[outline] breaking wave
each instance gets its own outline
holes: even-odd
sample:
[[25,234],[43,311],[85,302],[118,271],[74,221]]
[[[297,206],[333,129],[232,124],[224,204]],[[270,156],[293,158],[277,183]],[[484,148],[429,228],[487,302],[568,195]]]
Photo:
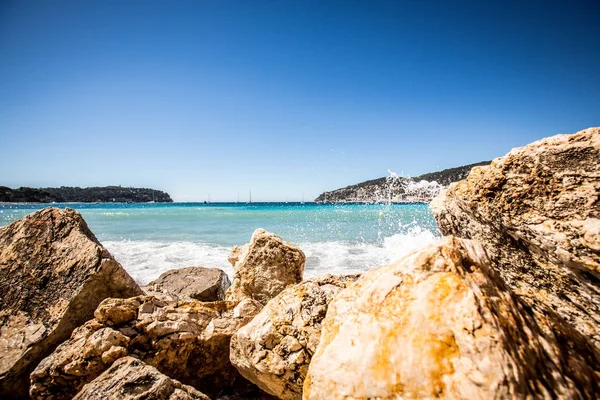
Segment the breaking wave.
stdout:
[[[331,273],[334,274],[357,273],[389,263],[402,257],[415,250],[436,242],[439,238],[438,234],[415,225],[403,233],[384,238],[380,245],[364,242],[328,241],[318,242],[304,242],[296,243],[304,252],[306,257],[305,278]],[[124,240],[122,241],[104,241],[104,245],[125,268],[139,284],[144,285],[168,270],[193,266],[215,267],[223,270],[232,278],[233,268],[227,260],[231,247],[208,243],[184,241],[176,242],[145,241],[139,240]]]

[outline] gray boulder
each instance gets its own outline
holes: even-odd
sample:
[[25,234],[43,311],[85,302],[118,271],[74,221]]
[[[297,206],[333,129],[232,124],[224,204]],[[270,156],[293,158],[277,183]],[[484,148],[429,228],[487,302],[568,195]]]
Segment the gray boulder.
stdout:
[[161,274],[159,278],[151,282],[143,288],[146,293],[160,298],[185,301],[191,300],[206,301],[213,301],[224,300],[226,291],[231,284],[227,275],[224,271],[216,268],[192,267],[171,270]]

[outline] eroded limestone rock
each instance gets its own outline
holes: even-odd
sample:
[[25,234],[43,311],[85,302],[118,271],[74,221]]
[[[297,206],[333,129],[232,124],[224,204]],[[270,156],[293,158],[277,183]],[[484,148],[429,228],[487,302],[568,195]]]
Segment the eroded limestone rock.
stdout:
[[124,357],[115,362],[111,367],[91,382],[85,385],[72,400],[191,400],[211,400],[207,396],[190,386],[181,383],[161,373],[155,368],[146,364],[139,360],[132,357]]
[[59,343],[67,339],[75,328],[91,318],[97,305],[106,297],[128,297],[142,294],[141,289],[127,273],[99,243],[79,213],[70,209],[47,208],[28,215],[0,230],[0,398],[23,398],[27,396],[29,384],[29,375],[42,358],[46,357]]
[[600,347],[600,128],[591,128],[572,135],[559,135],[541,140],[524,147],[514,149],[505,156],[494,160],[490,166],[474,168],[467,178],[450,186],[447,192],[435,199],[431,206],[442,234],[482,241],[506,283],[525,301],[538,312],[548,309],[554,310],[578,330],[589,337]]
[[233,282],[226,295],[227,300],[240,300],[244,298],[251,298],[264,304],[283,290],[286,286],[301,282],[304,270],[305,256],[301,250],[289,243],[283,241],[279,236],[258,228],[254,233],[250,243],[243,246],[235,246],[228,258],[234,268]]
[[224,300],[226,292],[230,285],[229,279],[224,271],[216,268],[189,267],[187,268],[177,269],[171,270],[161,274],[159,278],[151,282],[143,288],[146,293],[167,300],[185,301],[189,300],[208,301],[213,301]]
[[357,279],[358,275],[335,276],[327,275],[308,280],[296,285],[289,286],[269,302],[254,319],[238,331],[232,338],[230,358],[232,363],[244,377],[257,385],[263,390],[284,400],[301,398],[303,384],[310,360],[316,349],[321,332],[321,322],[325,315],[332,297]]
[[444,398],[451,399],[528,398],[592,398],[598,395],[600,377],[600,358],[595,348],[587,338],[568,326],[559,318],[538,321],[504,283],[495,271],[482,246],[475,242],[448,237],[439,243],[413,253],[393,264],[366,272],[355,283],[339,293],[330,304],[323,323],[321,340],[313,357],[304,384],[303,399],[350,399]]
[[191,385],[210,396],[224,393],[233,388],[238,380],[243,380],[229,361],[229,347],[231,336],[257,314],[262,305],[250,299],[237,303],[224,301],[204,303],[200,302],[164,302],[150,295],[126,299],[108,299],[101,303],[95,313],[95,318],[73,332],[71,339],[62,344],[48,357],[41,362],[31,375],[31,397],[35,399],[69,399],[79,391],[83,385],[92,381],[113,364],[117,359],[130,355],[157,369],[162,373],[185,384]]

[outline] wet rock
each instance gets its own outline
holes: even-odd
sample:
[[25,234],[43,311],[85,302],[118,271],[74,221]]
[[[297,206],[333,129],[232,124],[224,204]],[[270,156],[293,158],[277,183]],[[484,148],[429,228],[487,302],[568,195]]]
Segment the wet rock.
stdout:
[[282,240],[279,236],[258,228],[254,233],[250,243],[243,246],[235,246],[228,258],[234,268],[234,276],[232,285],[226,293],[226,300],[240,300],[244,298],[251,298],[265,304],[283,290],[286,286],[301,282],[304,270],[305,256],[300,249]]
[[101,374],[120,358],[130,355],[157,369],[162,373],[185,384],[191,385],[210,396],[228,394],[228,390],[235,390],[236,381],[245,381],[229,362],[229,348],[231,336],[257,314],[262,305],[248,298],[239,303],[222,301],[216,302],[165,302],[149,295],[126,299],[106,299],[96,310],[94,319],[74,331],[71,339],[63,343],[48,357],[41,362],[31,375],[31,397],[35,399],[69,399],[79,391],[83,385],[90,382]]
[[229,279],[224,271],[216,268],[189,267],[180,269],[171,270],[161,274],[159,278],[149,283],[144,289],[147,294],[162,298],[166,300],[182,300],[215,301],[224,300],[226,292],[230,285]]
[[514,149],[505,156],[494,160],[490,166],[474,168],[467,179],[451,185],[447,191],[434,200],[431,207],[442,234],[477,240],[483,243],[505,282],[538,313],[551,308],[600,347],[600,128],[591,128],[572,135],[559,135],[541,140],[524,147]]
[[91,318],[97,305],[106,297],[127,297],[141,295],[141,289],[127,273],[99,243],[79,213],[70,209],[47,208],[28,215],[10,225],[0,228],[0,285],[2,293],[0,297],[0,398],[22,398],[28,396],[29,374],[42,359],[52,352],[56,345],[67,339],[75,328]]
[[79,393],[75,396],[74,400],[152,400],[211,400],[207,396],[192,387],[181,383],[161,373],[155,368],[146,364],[139,360],[132,357],[124,357],[115,362],[111,367],[91,382],[85,385]]
[[266,392],[276,396],[280,399],[301,399],[303,382],[307,372],[310,360],[316,349],[321,333],[321,322],[327,312],[327,307],[333,296],[357,279],[358,275],[335,276],[327,275],[322,277],[311,279],[296,285],[289,286],[269,302],[256,317],[232,337],[230,359],[232,363],[244,377],[257,385]]
[[595,348],[587,338],[565,324],[559,317],[538,321],[523,303],[506,286],[496,272],[483,247],[476,242],[448,237],[439,243],[413,253],[393,264],[366,272],[355,283],[339,293],[330,304],[323,324],[321,338],[304,383],[303,399],[350,399],[443,398],[452,399],[525,398],[595,398],[600,388],[600,358]]

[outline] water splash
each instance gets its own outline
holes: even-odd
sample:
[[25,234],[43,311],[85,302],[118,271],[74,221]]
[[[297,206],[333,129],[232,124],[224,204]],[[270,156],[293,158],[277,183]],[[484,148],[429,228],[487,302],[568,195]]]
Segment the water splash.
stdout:
[[436,181],[429,181],[423,180],[419,181],[415,181],[408,175],[401,173],[399,174],[393,171],[388,170],[389,175],[385,179],[385,186],[379,189],[374,192],[375,203],[380,203],[389,204],[403,202],[429,202],[446,187]]
[[436,181],[430,181],[422,180],[418,182],[410,179],[405,182],[405,197],[411,201],[429,201],[439,194],[445,187]]

